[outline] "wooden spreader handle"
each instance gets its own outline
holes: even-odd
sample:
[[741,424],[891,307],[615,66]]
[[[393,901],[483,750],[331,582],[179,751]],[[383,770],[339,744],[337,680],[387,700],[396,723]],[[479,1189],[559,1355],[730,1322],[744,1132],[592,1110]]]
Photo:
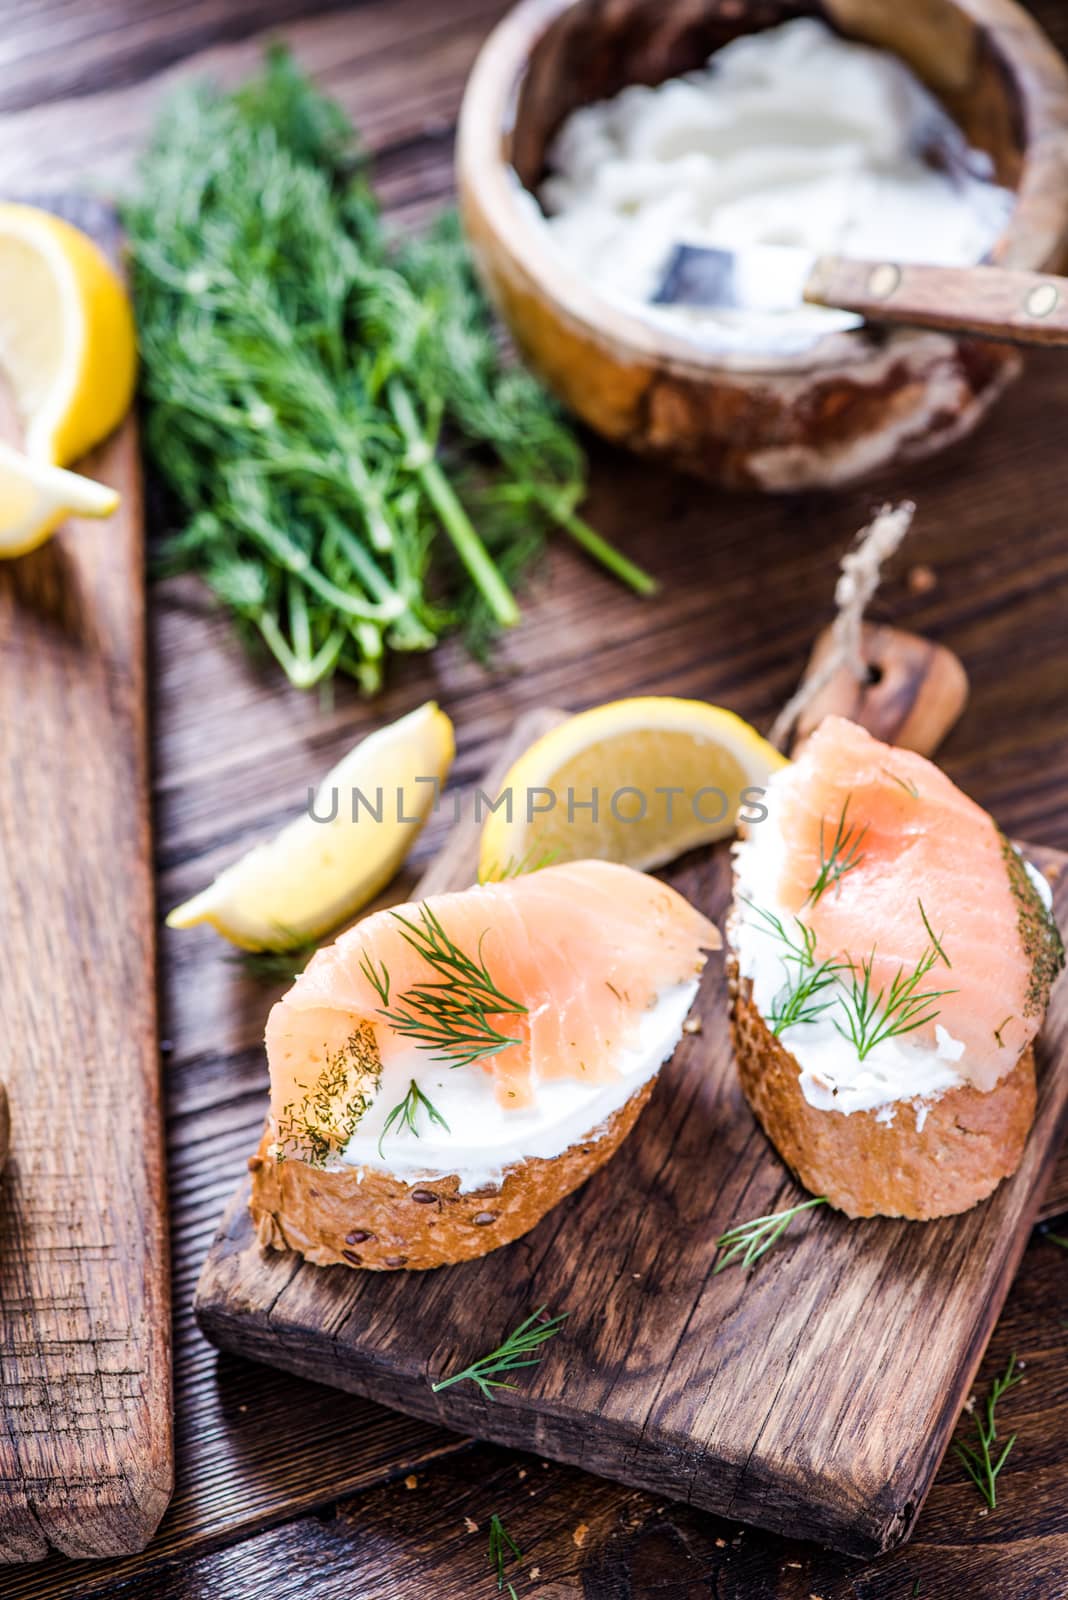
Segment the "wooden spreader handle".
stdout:
[[876,323],[899,324],[981,336],[1025,345],[1068,346],[1068,278],[988,266],[953,268],[885,262],[866,262],[826,255],[817,261],[803,291],[806,301],[852,311]]
[[[968,680],[959,658],[947,648],[904,630],[866,623],[862,627],[862,652],[869,669],[867,681],[860,682],[843,667],[803,710],[798,720],[791,752],[794,756],[825,716],[833,713],[857,722],[881,740],[931,757],[958,719],[968,698]],[[816,675],[832,644],[830,628],[818,636],[803,677]]]

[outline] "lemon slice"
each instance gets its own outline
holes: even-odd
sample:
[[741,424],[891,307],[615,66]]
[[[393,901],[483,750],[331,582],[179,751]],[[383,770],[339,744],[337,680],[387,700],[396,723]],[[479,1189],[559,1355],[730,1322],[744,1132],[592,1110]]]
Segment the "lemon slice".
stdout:
[[433,701],[363,739],[325,777],[307,813],[223,871],[207,889],[170,912],[167,926],[182,929],[206,922],[236,945],[252,950],[293,948],[335,929],[369,901],[392,878],[417,837],[451,765],[454,749],[453,724]]
[[663,697],[643,697],[609,703],[572,717],[542,737],[514,764],[482,829],[479,875],[482,882],[555,861],[602,858],[647,870],[663,864],[685,851],[733,833],[740,808],[754,821],[761,791],[771,773],[786,760],[745,721],[725,709],[697,701]]
[[11,386],[24,428],[27,454],[39,462],[66,464],[76,460],[114,429],[131,402],[136,367],[136,343],[132,310],[121,280],[95,243],[73,225],[32,206],[0,203],[0,365]]
[[72,515],[106,518],[117,508],[120,497],[115,491],[96,482],[63,469],[33,461],[8,445],[0,443],[0,557],[11,557],[23,554],[45,541],[59,524]]

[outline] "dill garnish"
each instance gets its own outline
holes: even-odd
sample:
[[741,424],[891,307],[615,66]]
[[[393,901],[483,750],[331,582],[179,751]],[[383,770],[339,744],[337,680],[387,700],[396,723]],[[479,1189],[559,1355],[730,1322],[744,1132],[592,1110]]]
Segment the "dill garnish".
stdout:
[[922,901],[918,898],[917,902],[923,924],[934,949],[941,958],[947,968],[952,968],[952,963],[947,956],[939,937],[935,935],[923,906]]
[[848,794],[844,801],[829,851],[826,844],[825,820],[821,818],[819,831],[820,871],[806,898],[806,904],[816,905],[826,890],[837,886],[843,877],[865,859],[860,848],[867,833],[867,824],[858,827],[846,823],[847,812],[852,796]]
[[261,74],[230,95],[204,84],[179,93],[163,112],[141,166],[139,194],[124,208],[141,353],[146,449],[185,524],[165,549],[169,569],[197,572],[235,616],[244,634],[270,651],[293,684],[306,689],[342,671],[371,693],[380,686],[388,652],[428,650],[446,632],[462,626],[478,650],[519,616],[512,589],[556,526],[636,591],[651,592],[652,581],[583,522],[576,512],[586,491],[586,464],[580,444],[556,404],[499,340],[455,216],[403,249],[392,247],[365,175],[352,128],[340,108],[320,94],[282,48],[274,48]]
[[483,933],[474,958],[465,953],[450,937],[428,905],[420,905],[418,925],[397,912],[391,913],[402,926],[402,936],[437,975],[437,981],[417,984],[391,1002],[391,976],[383,962],[376,969],[372,958],[361,957],[361,969],[383,1003],[378,1013],[394,1031],[435,1052],[434,1060],[455,1067],[471,1064],[521,1041],[515,1036],[504,1034],[490,1018],[505,1015],[526,1015],[527,1006],[505,994],[494,982],[482,957]]
[[874,948],[860,963],[848,966],[851,978],[841,997],[846,1016],[845,1026],[835,1017],[834,1023],[840,1034],[852,1043],[861,1062],[883,1040],[911,1032],[934,1020],[939,1014],[938,1001],[956,990],[922,990],[920,986],[937,961],[939,953],[931,946],[910,971],[900,966],[889,987],[873,993],[872,976],[876,952]]
[[448,1123],[412,1078],[403,1100],[392,1108],[385,1120],[378,1141],[378,1154],[382,1156],[382,1144],[385,1137],[396,1127],[399,1132],[406,1129],[416,1137],[420,1137],[416,1120],[420,1106],[426,1110],[431,1123],[439,1125],[447,1131],[451,1131]]
[[716,1240],[716,1250],[727,1252],[713,1269],[713,1276],[718,1274],[740,1257],[740,1266],[748,1269],[771,1248],[800,1213],[828,1203],[825,1196],[803,1202],[779,1212],[756,1218],[729,1229]]
[[837,973],[842,970],[840,962],[825,960],[810,971],[798,975],[796,982],[790,984],[777,996],[767,1019],[774,1034],[779,1038],[789,1028],[798,1024],[814,1021],[834,1003],[836,995],[821,1000],[817,998],[834,984]]
[[1006,1392],[1021,1381],[1021,1375],[1016,1369],[1016,1357],[1014,1352],[1004,1374],[994,1379],[981,1412],[973,1417],[977,1441],[975,1446],[965,1443],[954,1443],[954,1451],[990,1509],[996,1508],[996,1480],[1018,1436],[1014,1432],[994,1460],[990,1449],[997,1441],[996,1407]]
[[782,957],[783,961],[796,961],[801,968],[813,968],[816,938],[815,932],[801,921],[799,917],[793,918],[802,942],[799,943],[787,932],[781,919],[774,913],[767,911],[745,896],[739,896],[741,900],[763,921],[771,932],[786,948]]
[[510,856],[502,866],[494,862],[484,873],[480,873],[479,882],[483,884],[506,881],[539,871],[553,864],[559,857],[559,850],[555,849],[538,850],[536,845],[533,845],[519,857]]
[[284,949],[256,950],[242,950],[234,952],[228,959],[251,977],[262,982],[277,982],[294,980],[302,973],[319,946],[314,941]]
[[1008,1023],[1013,1020],[1013,1013],[1005,1017],[1001,1023],[994,1028],[993,1033],[999,1048],[1004,1048],[1004,1041],[1002,1037],[1002,1032]]
[[[834,996],[822,1000],[816,999],[833,984],[843,964],[835,960],[815,961],[816,933],[798,917],[793,918],[799,937],[792,936],[777,915],[758,906],[746,897],[741,898],[762,921],[783,947],[781,957],[786,975],[785,987],[777,994],[767,1020],[773,1033],[780,1037],[787,1029],[800,1023],[813,1021],[834,1003]],[[796,973],[791,973],[790,962],[796,965]]]
[[498,1593],[506,1590],[511,1600],[518,1600],[514,1585],[505,1577],[505,1565],[510,1561],[522,1561],[522,1552],[513,1538],[509,1535],[497,1513],[493,1513],[490,1520],[489,1541],[489,1559],[496,1572]]
[[311,1086],[296,1085],[305,1091],[301,1099],[285,1105],[277,1127],[277,1160],[282,1161],[289,1156],[298,1158],[310,1165],[323,1166],[332,1154],[344,1147],[372,1102],[381,1077],[381,1063],[373,1026],[362,1022],[356,1027],[343,1048],[328,1058],[327,1063]]
[[883,767],[880,770],[907,793],[910,797],[915,799],[919,798],[919,790],[917,785],[911,780],[905,780],[887,768]]
[[453,1376],[434,1382],[431,1387],[434,1393],[461,1381],[470,1380],[477,1384],[486,1398],[494,1399],[494,1389],[515,1388],[515,1384],[496,1375],[539,1364],[542,1358],[540,1347],[558,1332],[569,1314],[566,1312],[541,1321],[547,1306],[541,1305],[516,1328],[499,1347]]

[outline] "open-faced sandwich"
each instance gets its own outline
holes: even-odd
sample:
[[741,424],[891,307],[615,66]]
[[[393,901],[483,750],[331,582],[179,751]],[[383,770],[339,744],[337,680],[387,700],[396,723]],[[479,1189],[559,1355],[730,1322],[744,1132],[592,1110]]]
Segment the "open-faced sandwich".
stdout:
[[298,1250],[311,1261],[377,1269],[426,1268],[476,1257],[523,1234],[615,1153],[647,1100],[659,1067],[675,1051],[708,951],[721,943],[716,929],[676,892],[643,873],[604,862],[586,860],[372,914],[317,955],[269,1017],[266,1036],[271,1085],[270,1115],[259,1153],[253,1157],[251,1210],[261,1244]]
[[982,1200],[1019,1167],[1036,1099],[1033,1042],[1042,1024],[1051,983],[1065,960],[1046,881],[1007,841],[987,814],[921,756],[885,745],[851,722],[829,716],[811,737],[796,762],[773,775],[763,801],[768,813],[735,847],[735,898],[728,926],[734,1046],[743,1089],[760,1123],[804,1186],[851,1216],[885,1215],[921,1219],[958,1213]]

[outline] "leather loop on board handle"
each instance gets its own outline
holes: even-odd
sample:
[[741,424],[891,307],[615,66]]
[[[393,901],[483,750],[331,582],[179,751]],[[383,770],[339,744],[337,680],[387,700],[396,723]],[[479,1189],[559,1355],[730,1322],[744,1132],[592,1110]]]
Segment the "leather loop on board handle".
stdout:
[[[803,711],[798,720],[791,752],[794,756],[825,715],[837,714],[859,723],[878,739],[931,757],[964,710],[968,694],[968,680],[960,660],[951,650],[913,633],[867,622],[862,628],[863,652],[870,669],[870,681],[861,684],[843,667]],[[829,627],[817,639],[804,676],[810,678],[819,668],[833,644]]]

